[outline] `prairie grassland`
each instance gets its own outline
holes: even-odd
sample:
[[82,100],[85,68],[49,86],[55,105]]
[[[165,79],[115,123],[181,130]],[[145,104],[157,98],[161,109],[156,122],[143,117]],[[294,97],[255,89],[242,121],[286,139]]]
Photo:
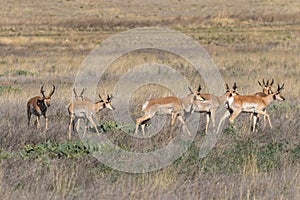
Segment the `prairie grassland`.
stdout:
[[[300,143],[300,122],[299,82],[300,70],[300,7],[297,0],[267,0],[246,2],[242,1],[208,1],[186,0],[148,1],[85,1],[81,0],[69,1],[10,1],[6,0],[1,3],[0,12],[0,183],[0,196],[5,199],[172,199],[300,199],[300,193]],[[67,141],[67,129],[68,117],[66,106],[72,97],[72,89],[76,74],[82,62],[91,50],[110,36],[133,27],[158,26],[177,30],[197,40],[208,52],[220,70],[225,82],[231,84],[237,81],[239,94],[251,94],[261,90],[257,80],[274,78],[275,84],[284,83],[286,87],[282,94],[286,98],[286,102],[274,102],[268,110],[274,126],[272,130],[260,128],[256,134],[249,133],[248,116],[243,114],[236,119],[237,128],[226,127],[213,150],[204,159],[199,159],[198,154],[204,134],[204,116],[200,116],[203,128],[199,130],[194,142],[185,154],[168,167],[151,173],[137,174],[124,173],[107,167],[92,156],[80,141],[78,135],[74,134],[71,141]],[[193,88],[203,83],[203,92],[207,92],[208,88],[200,77],[194,77],[188,63],[175,56],[159,52],[140,52],[124,55],[112,64],[96,90],[103,95],[108,93],[121,75],[134,66],[152,62],[169,65],[180,71],[193,82]],[[169,126],[165,126],[161,134],[147,140],[138,141],[119,130],[108,110],[98,115],[102,129],[113,142],[124,149],[144,151],[152,150],[168,144],[174,136],[168,132]],[[37,95],[43,83],[48,91],[54,83],[57,87],[49,112],[49,131],[43,132],[27,126],[26,109],[26,101],[32,96]],[[169,91],[153,86],[133,94],[130,110],[134,119],[140,115],[140,109],[142,102],[151,97],[169,95]]]

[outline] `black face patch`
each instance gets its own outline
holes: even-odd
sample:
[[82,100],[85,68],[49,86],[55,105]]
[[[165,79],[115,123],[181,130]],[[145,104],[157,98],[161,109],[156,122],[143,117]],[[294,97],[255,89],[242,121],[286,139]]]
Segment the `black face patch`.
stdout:
[[47,106],[45,104],[44,100],[38,100],[37,103],[38,106],[42,112],[45,112],[47,110]]
[[42,100],[38,100],[37,103],[38,106],[43,106],[44,105],[44,101]]

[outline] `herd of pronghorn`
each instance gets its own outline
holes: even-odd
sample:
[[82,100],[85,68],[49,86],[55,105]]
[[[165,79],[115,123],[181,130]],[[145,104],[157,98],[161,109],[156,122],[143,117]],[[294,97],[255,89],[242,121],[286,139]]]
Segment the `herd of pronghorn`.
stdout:
[[[220,106],[225,105],[227,110],[222,118],[224,119],[230,116],[229,121],[232,125],[234,123],[234,119],[242,112],[251,113],[250,119],[252,120],[252,131],[256,131],[256,126],[259,115],[264,115],[264,128],[266,125],[265,119],[267,118],[270,126],[272,129],[272,126],[269,115],[267,114],[266,109],[271,102],[275,100],[286,100],[280,93],[284,88],[284,83],[281,87],[278,83],[276,92],[273,87],[274,80],[270,81],[262,81],[262,83],[258,81],[259,85],[263,88],[263,91],[250,95],[241,95],[236,92],[237,87],[235,82],[231,89],[226,83],[226,91],[223,96],[218,96],[211,94],[200,94],[201,88],[200,84],[196,91],[192,91],[189,87],[190,94],[184,98],[180,98],[175,96],[171,96],[160,98],[151,99],[145,102],[142,106],[142,110],[144,115],[136,120],[135,134],[137,134],[139,126],[141,125],[142,133],[145,134],[144,128],[146,124],[145,122],[151,119],[156,114],[171,115],[171,126],[173,127],[177,118],[181,122],[183,130],[190,134],[189,130],[185,124],[184,117],[187,113],[196,112],[206,112],[206,123],[205,132],[207,133],[210,120],[212,121],[212,127],[215,128],[215,115],[216,111]],[[91,101],[89,98],[83,96],[85,89],[78,95],[74,87],[75,100],[67,105],[67,108],[69,113],[68,136],[70,140],[71,136],[71,132],[77,122],[77,131],[79,127],[79,120],[82,119],[85,121],[84,132],[85,135],[88,123],[91,123],[99,136],[99,133],[96,124],[93,119],[93,116],[104,108],[115,110],[111,103],[112,95],[107,95],[106,99],[104,99],[99,95],[100,100],[96,102]],[[31,98],[27,103],[28,127],[30,124],[30,119],[32,114],[36,116],[36,127],[40,126],[39,120],[40,116],[44,116],[46,124],[44,129],[48,130],[48,124],[47,109],[50,105],[51,96],[54,95],[55,87],[53,84],[53,88],[49,95],[45,95],[44,86],[42,86],[40,91],[42,95]]]

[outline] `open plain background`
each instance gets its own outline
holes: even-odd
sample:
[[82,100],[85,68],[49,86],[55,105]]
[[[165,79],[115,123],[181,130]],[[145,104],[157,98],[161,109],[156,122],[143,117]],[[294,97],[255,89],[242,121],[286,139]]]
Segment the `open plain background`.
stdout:
[[[151,1],[129,0],[124,1],[114,0],[51,0],[34,1],[30,0],[1,0],[0,14],[0,199],[300,199],[300,136],[299,132],[300,104],[299,91],[300,63],[300,4],[298,0],[179,0]],[[220,70],[226,83],[238,83],[238,92],[242,94],[252,94],[261,90],[257,80],[275,79],[275,83],[286,84],[282,94],[287,101],[273,103],[268,109],[274,128],[262,130],[262,123],[257,133],[249,132],[248,115],[242,115],[236,120],[237,128],[227,126],[217,143],[216,147],[203,159],[198,159],[198,152],[204,129],[200,129],[192,145],[182,158],[162,170],[141,174],[130,174],[111,169],[97,161],[81,143],[78,135],[73,134],[71,142],[67,140],[68,113],[65,106],[71,100],[73,83],[80,65],[89,52],[107,38],[117,33],[137,27],[154,27],[170,28],[179,31],[193,38],[206,49]],[[58,87],[52,99],[52,105],[49,109],[49,130],[45,132],[27,126],[26,103],[29,98],[39,94],[40,88],[44,83],[48,92],[53,83]],[[107,110],[99,114],[102,131],[106,134],[118,145],[128,149],[139,148],[146,151],[169,141],[168,128],[160,135],[137,145],[134,140],[121,132]],[[120,58],[114,66],[134,66],[147,62],[145,58],[174,66],[179,65],[177,61],[171,58],[153,53],[138,52]],[[133,100],[132,116],[136,119],[140,114],[140,106],[147,97],[137,94]],[[109,92],[110,82],[121,71],[113,72],[114,76],[108,74],[99,92],[104,94]],[[207,92],[205,84],[202,91]],[[198,81],[192,86],[197,87]]]

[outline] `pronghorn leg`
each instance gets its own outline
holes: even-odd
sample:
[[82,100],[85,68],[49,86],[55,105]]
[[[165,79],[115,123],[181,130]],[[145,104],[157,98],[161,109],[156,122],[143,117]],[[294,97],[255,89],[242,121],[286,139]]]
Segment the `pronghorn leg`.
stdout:
[[253,121],[252,128],[252,132],[254,132],[258,129],[256,128],[257,122],[257,114],[255,113],[251,113],[253,116]]
[[171,124],[172,128],[175,124],[175,121],[178,114],[179,113],[176,113],[172,112],[172,117]]
[[142,124],[141,126],[143,135],[145,135],[145,125],[147,124]]
[[229,121],[233,126],[234,122],[234,119],[241,113],[241,109],[238,109],[234,110],[230,118],[229,117]]
[[211,111],[210,119],[211,118],[213,129],[215,129],[215,111],[213,108]]
[[219,131],[221,125],[226,118],[230,116],[230,112],[231,111],[227,110],[226,111],[222,117],[221,118],[218,125],[217,132]]
[[263,116],[264,126],[263,124],[263,129],[267,128],[266,127],[266,116]]
[[137,123],[136,121],[135,134],[137,134],[138,129],[139,125],[138,121]]
[[87,117],[88,119],[86,125],[87,127],[88,125],[88,123],[91,122],[91,123],[94,127],[95,128],[98,135],[100,136],[100,134],[97,128],[96,124],[91,116]]
[[256,125],[260,124],[259,123],[259,119],[260,115],[258,114],[256,114]]
[[[137,134],[139,125],[144,121],[146,121],[146,120],[151,118],[153,116],[145,115],[141,117],[137,119],[136,118],[136,123],[135,134]],[[144,136],[144,132],[143,130],[143,134]]]
[[208,131],[208,126],[209,126],[211,114],[208,112],[206,114],[206,126],[205,131],[206,135]]
[[253,118],[253,116],[254,116],[252,112],[251,111],[249,121],[251,125]]
[[267,118],[271,129],[272,129],[272,124],[270,120],[270,116],[265,112],[267,111],[256,111],[257,113],[263,115]]
[[84,138],[86,133],[88,121],[88,119],[84,119],[84,130],[82,138]]
[[[77,122],[79,119],[75,117],[74,119],[73,117],[72,126],[72,130],[75,131],[75,124],[79,122]],[[77,133],[80,127],[78,126],[76,126],[76,129]]]
[[[266,127],[266,117],[265,114],[263,120],[264,122],[263,129],[267,128]],[[266,109],[262,110],[266,113]]]
[[172,115],[170,116],[172,116],[171,123],[171,130],[170,130],[172,134],[174,131],[174,127],[178,113],[176,112],[177,113],[173,112],[172,111]]
[[27,113],[28,121],[28,126],[30,126],[30,124],[31,114],[29,109],[27,109]]
[[48,118],[46,114],[43,115],[45,119],[45,131],[48,130]]
[[70,114],[69,118],[68,133],[68,137],[70,141],[71,138],[72,126],[74,131],[74,115],[72,114]]
[[183,128],[183,131],[185,129],[190,136],[191,134],[183,119],[182,115],[180,115],[177,117],[182,124]]
[[78,131],[80,127],[80,120],[79,117],[76,121],[75,123],[74,121],[74,127],[75,125],[76,124],[77,129],[76,127],[77,131]]
[[36,124],[37,128],[40,128],[40,124],[39,120],[40,116],[37,116],[36,119]]

